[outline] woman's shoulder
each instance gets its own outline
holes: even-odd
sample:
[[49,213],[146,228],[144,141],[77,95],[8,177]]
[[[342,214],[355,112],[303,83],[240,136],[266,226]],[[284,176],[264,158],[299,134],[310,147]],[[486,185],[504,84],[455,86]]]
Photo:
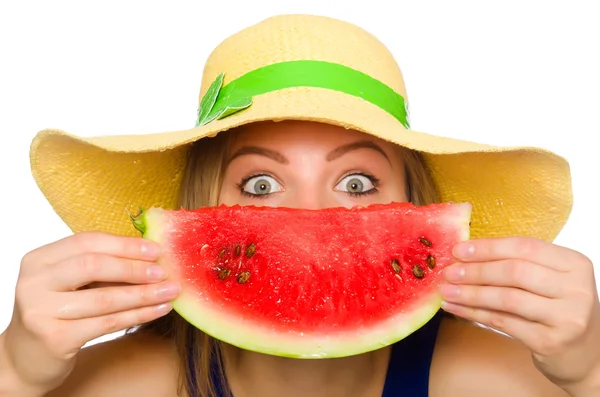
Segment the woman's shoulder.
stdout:
[[163,397],[178,396],[178,359],[176,349],[172,342],[155,336],[139,333],[131,333],[118,338],[84,348],[78,355],[75,367],[67,380],[57,389],[46,397],[66,397],[109,396],[116,397],[136,395]]
[[502,396],[525,397],[541,395],[548,397],[567,397],[567,394],[553,384],[535,368],[529,351],[518,341],[505,335],[464,320],[453,317],[444,317],[441,322],[437,339],[430,371],[430,397],[462,396],[467,397],[484,395],[489,397]]

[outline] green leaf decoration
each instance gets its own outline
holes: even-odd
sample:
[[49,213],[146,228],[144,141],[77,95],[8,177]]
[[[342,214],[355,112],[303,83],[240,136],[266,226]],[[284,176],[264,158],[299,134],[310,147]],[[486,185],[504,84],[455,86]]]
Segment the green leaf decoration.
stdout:
[[212,122],[214,120],[219,120],[238,112],[251,106],[252,102],[251,97],[246,97],[231,103],[226,103],[229,97],[225,97],[225,99],[220,103],[220,107],[215,109],[205,118],[204,123],[205,124]]
[[220,73],[217,77],[211,84],[206,93],[200,102],[200,106],[198,110],[198,117],[196,122],[196,126],[198,126],[206,124],[215,118],[207,119],[212,110],[216,102],[217,98],[222,86],[224,77],[224,73]]
[[249,107],[252,105],[252,97],[247,97],[233,103],[227,104],[221,109],[216,113],[216,119],[220,120]]
[[409,122],[410,115],[410,111],[409,107],[408,102],[405,101],[404,103],[405,113],[405,119],[401,121],[405,128],[410,129],[410,120]]
[[[217,77],[210,85],[206,93],[201,100],[196,123],[196,126],[200,126],[205,125],[215,120],[222,119],[247,108],[252,105],[252,97],[244,97],[240,99],[235,99],[232,103],[230,98],[232,93],[231,86],[223,98],[218,97],[223,93],[222,88],[224,77],[224,73],[220,73]],[[220,103],[216,109],[215,106],[217,102]]]

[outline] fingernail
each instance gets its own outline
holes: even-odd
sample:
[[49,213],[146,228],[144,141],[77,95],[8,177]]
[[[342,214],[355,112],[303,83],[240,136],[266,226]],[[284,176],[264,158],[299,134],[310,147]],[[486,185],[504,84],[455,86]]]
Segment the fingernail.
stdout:
[[454,256],[459,259],[467,258],[473,255],[475,251],[475,248],[473,244],[467,243],[461,243],[463,244],[459,244],[454,247],[453,252]]
[[160,248],[157,244],[148,242],[144,242],[146,243],[143,243],[141,248],[142,252],[143,255],[150,258],[157,258],[160,254]]
[[465,275],[465,271],[464,267],[457,265],[453,265],[445,269],[444,274],[445,278],[449,281],[460,281]]
[[155,305],[155,310],[159,313],[165,313],[165,314],[171,311],[172,309],[172,308],[171,304],[167,303],[166,303],[156,306]]
[[445,298],[456,298],[460,293],[460,287],[456,286],[457,285],[446,284],[442,284],[440,288],[441,295]]
[[157,294],[162,297],[173,297],[177,295],[180,291],[180,287],[178,284],[174,283],[166,283],[157,289]]
[[457,311],[458,308],[459,310],[459,305],[454,304],[446,301],[442,301],[441,305],[442,309],[448,312],[453,312]]
[[147,277],[151,280],[161,280],[165,278],[166,276],[166,271],[160,266],[152,266],[147,269]]

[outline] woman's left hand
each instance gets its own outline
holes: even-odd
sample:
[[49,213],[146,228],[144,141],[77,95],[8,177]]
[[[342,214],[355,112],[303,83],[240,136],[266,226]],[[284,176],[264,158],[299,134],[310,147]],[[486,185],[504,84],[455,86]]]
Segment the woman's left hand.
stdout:
[[453,250],[458,262],[445,270],[446,283],[441,286],[444,310],[463,318],[477,322],[507,334],[525,344],[531,351],[536,367],[551,381],[563,389],[577,388],[580,384],[591,381],[600,371],[600,307],[592,263],[587,257],[575,251],[536,239],[518,237],[514,238],[477,239],[458,244]]

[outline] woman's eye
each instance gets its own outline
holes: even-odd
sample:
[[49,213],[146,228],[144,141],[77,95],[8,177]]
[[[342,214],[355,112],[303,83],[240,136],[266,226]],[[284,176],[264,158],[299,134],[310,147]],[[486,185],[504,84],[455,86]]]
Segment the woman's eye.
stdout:
[[247,179],[241,187],[243,192],[252,195],[265,195],[281,191],[282,189],[278,182],[273,178],[269,176],[264,175],[260,175]]
[[351,194],[362,194],[367,193],[371,191],[375,188],[373,181],[369,178],[363,175],[353,174],[355,175],[350,175],[341,180],[336,187],[336,189],[342,191],[347,192]]

